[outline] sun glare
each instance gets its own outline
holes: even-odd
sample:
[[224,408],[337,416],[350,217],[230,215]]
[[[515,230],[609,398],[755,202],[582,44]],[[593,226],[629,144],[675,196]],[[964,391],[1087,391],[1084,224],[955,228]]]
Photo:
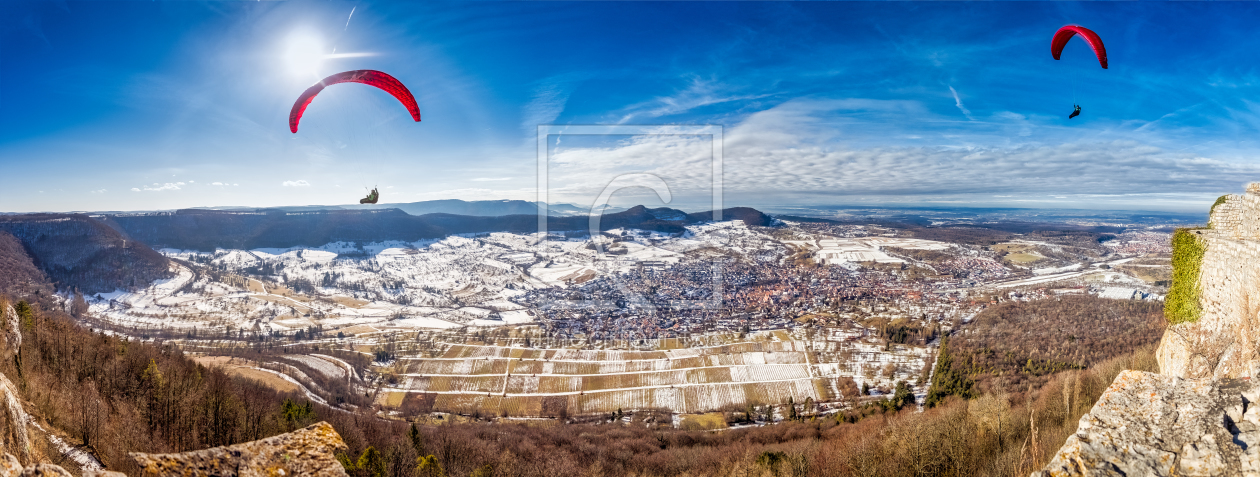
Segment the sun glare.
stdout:
[[319,69],[326,56],[322,43],[319,38],[308,33],[295,33],[288,38],[284,56],[286,67],[291,75],[304,79],[319,79]]

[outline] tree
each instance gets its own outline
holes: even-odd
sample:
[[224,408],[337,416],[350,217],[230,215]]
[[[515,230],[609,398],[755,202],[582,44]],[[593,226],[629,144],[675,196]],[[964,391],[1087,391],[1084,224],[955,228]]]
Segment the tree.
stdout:
[[29,331],[33,329],[34,325],[34,310],[24,299],[15,305],[15,310],[20,320],[22,331]]
[[77,318],[82,318],[87,313],[89,308],[82,294],[76,289],[71,303],[70,314]]
[[408,433],[409,439],[412,446],[418,455],[424,455],[424,447],[423,436],[418,429],[414,421],[410,426]]
[[386,463],[381,455],[374,447],[369,446],[360,457],[355,465],[357,469],[365,471],[372,477],[384,477],[386,470]]
[[963,372],[953,368],[953,359],[948,348],[949,338],[943,336],[937,362],[931,384],[924,405],[928,407],[933,407],[943,401],[945,397],[952,395],[967,399],[974,396],[973,388],[974,382]]
[[[416,461],[417,463],[416,474],[422,477],[446,477],[446,473],[437,458],[433,454],[428,456],[418,457]],[[479,468],[478,473],[482,472]]]
[[290,399],[285,399],[282,405],[282,414],[290,429],[295,429],[306,425],[315,420],[315,415],[312,404],[309,400],[303,404],[298,403]]
[[896,385],[892,402],[895,409],[899,410],[908,405],[915,403],[914,396],[907,382],[903,380],[898,382]]

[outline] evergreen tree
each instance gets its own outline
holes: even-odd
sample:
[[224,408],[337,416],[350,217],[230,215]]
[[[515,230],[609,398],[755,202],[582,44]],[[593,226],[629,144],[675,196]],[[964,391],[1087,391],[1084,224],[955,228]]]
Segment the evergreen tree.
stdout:
[[412,445],[418,455],[424,455],[424,449],[423,436],[418,429],[415,423],[412,422],[408,434]]
[[366,471],[369,476],[376,477],[383,477],[386,472],[386,464],[381,454],[373,447],[369,446],[360,457],[357,462],[356,467],[361,470]]
[[896,409],[899,410],[908,405],[914,404],[914,396],[910,389],[909,385],[904,381],[899,381],[896,385],[894,395],[892,401]]
[[933,407],[943,401],[948,396],[953,395],[966,399],[971,399],[974,395],[973,387],[974,383],[964,372],[954,369],[952,356],[948,348],[948,337],[942,337],[939,354],[931,384],[924,404],[928,407]]

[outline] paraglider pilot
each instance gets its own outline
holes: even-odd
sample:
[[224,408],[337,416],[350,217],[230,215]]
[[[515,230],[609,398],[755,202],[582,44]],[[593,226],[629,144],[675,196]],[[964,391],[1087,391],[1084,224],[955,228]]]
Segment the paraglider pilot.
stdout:
[[1081,113],[1081,107],[1078,105],[1074,105],[1074,109],[1072,113],[1070,114],[1068,118],[1071,119],[1077,116]]
[[367,197],[360,200],[360,204],[376,204],[379,198],[379,194],[376,188],[373,188],[369,195]]

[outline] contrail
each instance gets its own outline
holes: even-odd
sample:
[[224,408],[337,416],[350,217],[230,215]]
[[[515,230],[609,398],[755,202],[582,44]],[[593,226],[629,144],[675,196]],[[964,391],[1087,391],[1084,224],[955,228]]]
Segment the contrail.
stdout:
[[964,115],[968,119],[974,121],[970,111],[965,107],[956,91],[952,86],[948,86],[953,96],[956,101],[956,106]]
[[343,30],[344,32],[347,28],[348,30],[348,25],[352,17],[354,12],[357,7],[357,5],[353,7],[352,6],[352,10],[349,15],[347,19],[347,21]]

